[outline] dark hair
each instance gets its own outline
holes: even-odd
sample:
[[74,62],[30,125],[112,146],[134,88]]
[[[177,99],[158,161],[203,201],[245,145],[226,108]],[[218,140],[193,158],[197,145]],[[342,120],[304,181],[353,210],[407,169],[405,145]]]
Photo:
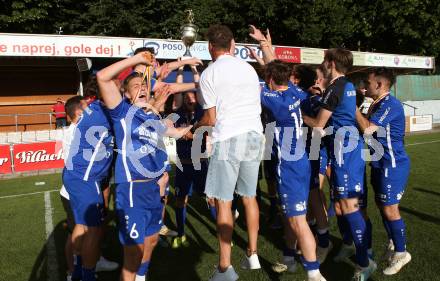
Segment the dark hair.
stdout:
[[290,78],[291,70],[287,64],[279,60],[273,60],[265,66],[265,79],[267,83],[271,78],[273,80],[275,84],[280,85],[288,85],[289,80]]
[[156,53],[155,52],[154,48],[150,47],[140,47],[136,49],[135,48],[134,55],[137,55],[138,53],[147,51],[151,53],[152,54]]
[[230,50],[232,41],[234,39],[232,31],[226,26],[225,25],[221,25],[215,24],[217,25],[211,25],[208,30],[206,34],[206,36],[210,44],[217,50]]
[[65,111],[67,115],[71,119],[75,119],[75,113],[77,109],[81,109],[81,101],[85,98],[81,96],[75,96],[71,98],[69,98],[66,102],[65,107]]
[[99,87],[98,86],[96,75],[92,75],[89,80],[86,84],[84,88],[84,97],[87,98],[93,98],[100,99]]
[[325,68],[323,64],[320,64],[315,68],[325,75],[326,73],[326,72]]
[[316,77],[316,73],[313,69],[313,68],[308,65],[303,64],[293,65],[292,73],[299,81],[298,86],[304,90],[306,90],[306,91],[315,84]]
[[324,61],[333,62],[335,63],[336,70],[344,74],[348,72],[353,65],[353,57],[352,53],[348,50],[341,48],[333,48],[325,51]]
[[143,73],[138,72],[134,71],[132,72],[124,79],[123,86],[124,89],[127,90],[127,87],[130,81],[134,78],[140,77],[141,78],[143,77]]
[[391,69],[383,67],[379,67],[381,68],[376,68],[371,71],[370,73],[374,74],[374,76],[383,78],[389,82],[389,87],[391,88],[394,84],[396,79],[395,76],[394,71]]

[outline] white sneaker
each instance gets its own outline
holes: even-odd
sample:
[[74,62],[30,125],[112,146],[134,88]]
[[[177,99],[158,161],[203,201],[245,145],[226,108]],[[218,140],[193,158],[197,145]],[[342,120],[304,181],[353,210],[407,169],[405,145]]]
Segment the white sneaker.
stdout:
[[343,243],[338,253],[333,259],[336,262],[343,262],[355,254],[356,250],[354,244],[348,245],[347,245]]
[[179,234],[175,231],[170,229],[165,225],[163,225],[160,230],[159,233],[159,235],[164,236],[171,237],[175,237]]
[[231,264],[226,271],[222,273],[217,268],[215,271],[211,277],[210,277],[209,281],[234,281],[238,280],[239,277],[232,266]]
[[96,265],[95,272],[110,271],[116,270],[119,266],[119,264],[115,262],[107,260],[102,256],[101,256]]
[[307,281],[326,281],[326,280],[321,274],[320,272],[318,275],[312,277],[308,276]]
[[146,280],[146,276],[145,275],[141,276],[136,274],[136,276],[135,281],[145,281]]
[[290,273],[292,273],[296,272],[297,267],[297,263],[294,257],[287,256],[283,256],[283,262],[281,263],[278,262],[271,266],[273,271],[278,273],[282,273],[286,271]]
[[244,269],[248,269],[252,270],[256,269],[260,269],[261,267],[258,256],[257,254],[253,254],[249,257],[248,258],[246,255],[241,264],[241,268]]
[[411,255],[407,252],[403,252],[405,253],[394,253],[388,266],[382,272],[386,275],[393,275],[399,272],[402,268],[404,266],[411,261]]
[[318,246],[316,249],[317,260],[318,260],[320,264],[324,263],[330,251],[332,250],[333,246],[332,242],[330,240],[329,243],[328,247],[324,248]]
[[355,273],[352,279],[352,281],[367,281],[376,270],[377,269],[377,265],[373,260],[369,259],[369,263],[368,267],[363,268],[361,267],[357,267],[357,270],[356,268]]

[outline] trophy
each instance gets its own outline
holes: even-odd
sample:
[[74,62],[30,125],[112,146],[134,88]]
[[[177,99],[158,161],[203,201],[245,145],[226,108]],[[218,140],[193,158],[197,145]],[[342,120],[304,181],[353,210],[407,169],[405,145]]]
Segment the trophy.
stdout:
[[186,50],[182,58],[183,59],[192,57],[191,53],[190,52],[190,47],[193,45],[197,38],[198,27],[194,24],[193,25],[194,19],[194,15],[192,10],[190,9],[189,9],[185,11],[188,15],[187,16],[187,23],[183,24],[181,27],[181,33],[182,37],[181,38],[186,48]]

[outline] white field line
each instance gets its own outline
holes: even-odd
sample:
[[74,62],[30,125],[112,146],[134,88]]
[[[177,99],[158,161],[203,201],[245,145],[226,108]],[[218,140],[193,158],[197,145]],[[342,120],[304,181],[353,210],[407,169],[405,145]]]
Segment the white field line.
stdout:
[[59,191],[59,189],[56,189],[52,190],[37,192],[27,193],[11,195],[4,196],[0,196],[0,199],[9,198],[21,197],[26,196],[40,194],[48,192],[52,192]]
[[440,142],[440,140],[436,140],[434,141],[423,142],[415,143],[407,144],[404,146],[411,146],[420,145],[427,144],[436,143]]
[[47,281],[55,281],[59,280],[58,277],[58,269],[56,249],[55,241],[53,231],[54,230],[53,223],[53,209],[51,205],[50,191],[44,192],[45,210],[45,214],[46,236],[46,242],[47,264]]

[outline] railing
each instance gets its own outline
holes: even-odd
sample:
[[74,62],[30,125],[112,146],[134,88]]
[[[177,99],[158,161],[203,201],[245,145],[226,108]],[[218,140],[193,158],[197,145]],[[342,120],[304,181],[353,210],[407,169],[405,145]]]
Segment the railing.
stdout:
[[27,113],[17,114],[0,114],[0,120],[1,120],[2,117],[10,117],[14,119],[14,121],[12,122],[5,122],[7,123],[0,121],[0,123],[0,127],[3,126],[15,126],[15,132],[19,132],[19,125],[25,125],[23,126],[30,125],[35,125],[42,124],[40,125],[48,124],[45,122],[38,123],[28,122],[20,123],[19,121],[19,117],[32,116],[48,116],[49,122],[48,121],[49,128],[47,129],[52,130],[53,128],[54,120],[52,119],[55,119],[53,111],[49,113]]
[[402,102],[402,104],[407,106],[413,109],[414,111],[414,115],[416,115],[416,111],[418,108],[409,104]]

